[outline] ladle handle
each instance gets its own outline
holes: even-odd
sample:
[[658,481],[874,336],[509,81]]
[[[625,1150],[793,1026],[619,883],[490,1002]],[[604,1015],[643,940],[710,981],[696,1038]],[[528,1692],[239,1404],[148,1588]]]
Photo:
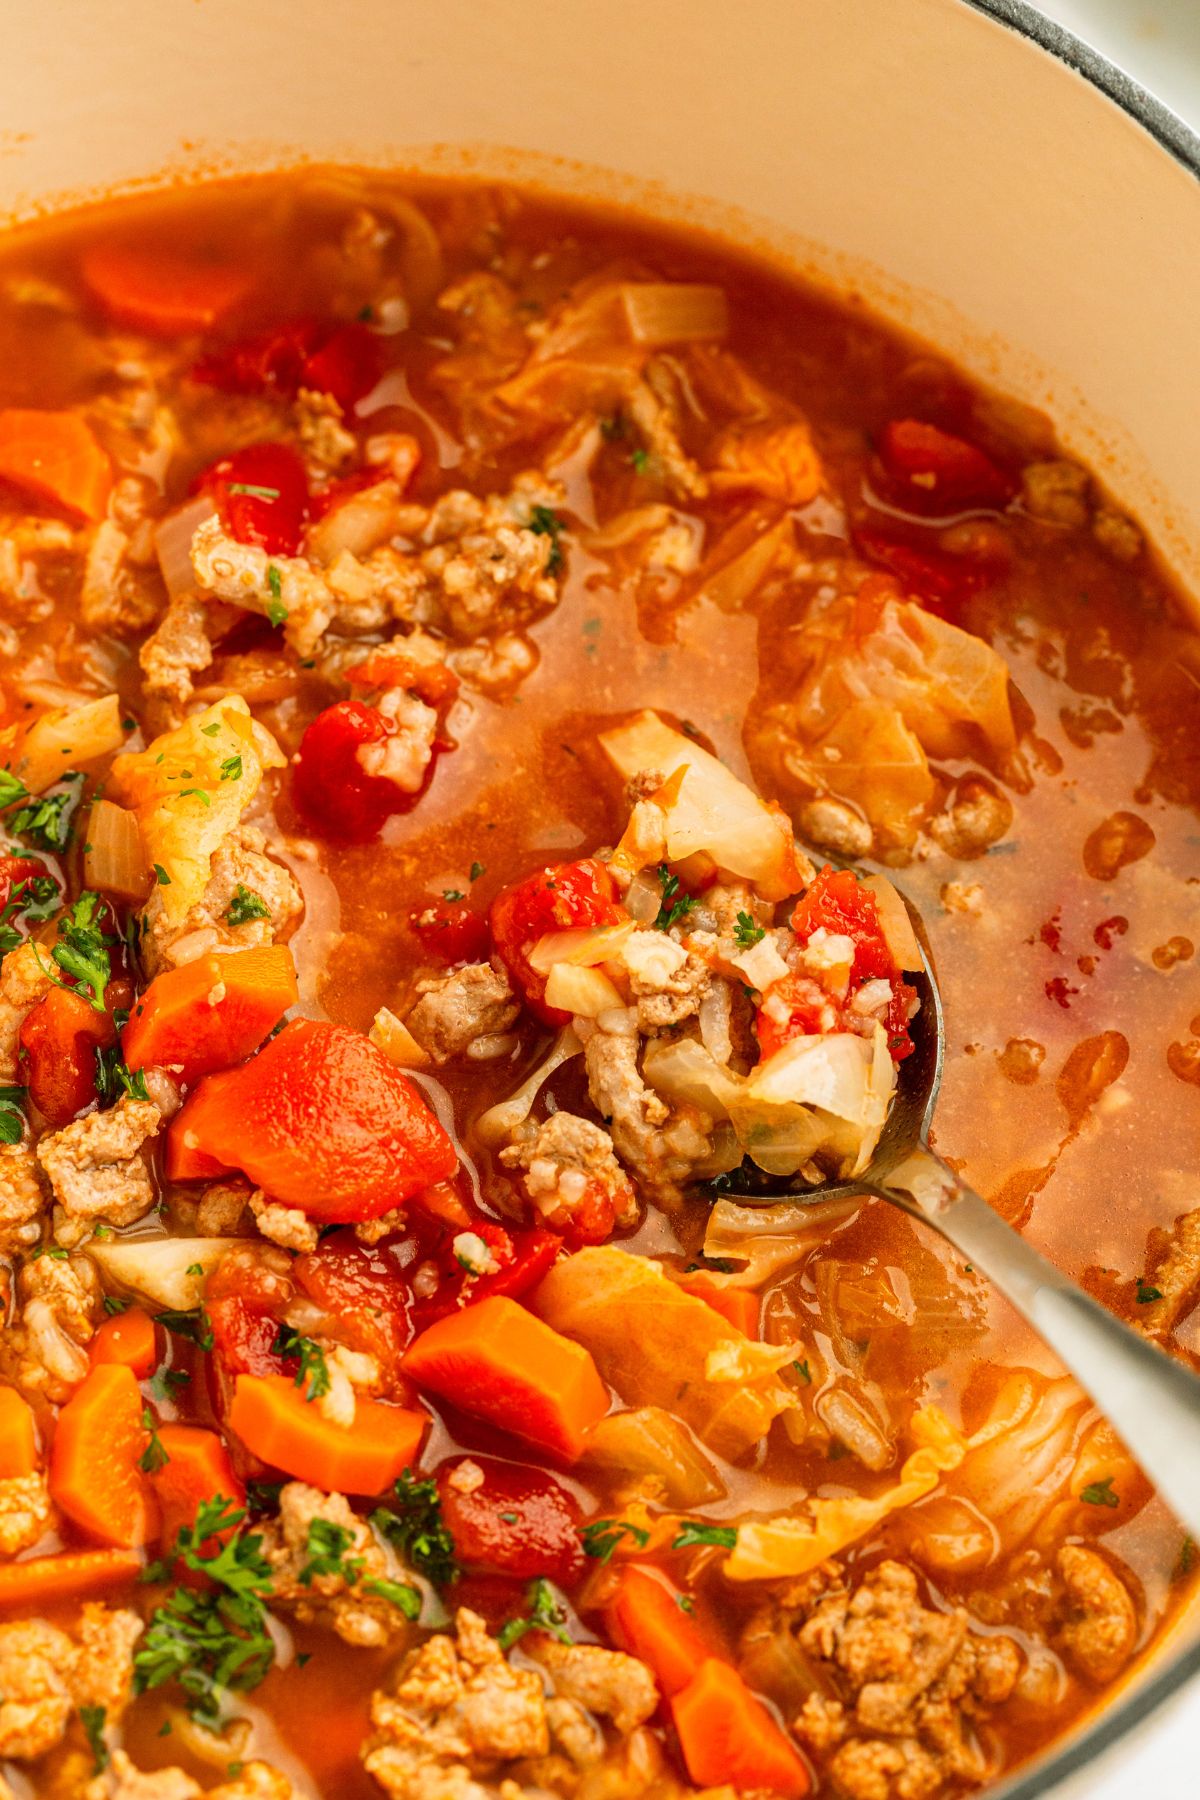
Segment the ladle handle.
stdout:
[[935,1228],[1006,1296],[1080,1381],[1182,1523],[1200,1541],[1200,1378],[1186,1365],[1159,1350],[1084,1293],[1037,1252],[980,1197],[940,1164],[941,1192],[935,1204],[930,1193],[922,1203],[919,1183],[911,1184],[919,1203],[905,1208]]

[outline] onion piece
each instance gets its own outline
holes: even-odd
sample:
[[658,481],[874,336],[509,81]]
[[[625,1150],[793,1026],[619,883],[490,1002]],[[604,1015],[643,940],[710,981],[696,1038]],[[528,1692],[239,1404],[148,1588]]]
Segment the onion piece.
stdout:
[[426,1067],[431,1059],[403,1022],[389,1008],[381,1007],[377,1011],[368,1035],[371,1042],[381,1049],[390,1062],[401,1069]]
[[399,484],[393,479],[385,478],[348,496],[308,528],[305,539],[305,554],[323,565],[329,565],[343,551],[358,557],[367,556],[400,530],[401,494]]
[[146,899],[151,883],[151,879],[139,826],[135,815],[105,798],[95,801],[89,813],[85,854],[85,884],[92,889],[139,903]]
[[880,927],[890,953],[898,968],[905,972],[920,971],[923,967],[922,956],[907,907],[899,892],[887,878],[881,875],[874,874],[862,878],[862,885],[873,893],[877,901]]
[[793,526],[786,515],[769,528],[760,530],[750,543],[731,554],[725,547],[735,532],[740,540],[746,533],[737,526],[715,548],[709,561],[710,573],[700,572],[700,593],[724,612],[737,612],[765,580],[779,554],[794,539]]
[[559,962],[552,966],[546,980],[545,997],[547,1005],[580,1017],[595,1018],[605,1012],[623,1007],[623,997],[612,981],[598,968]]
[[163,579],[170,599],[174,601],[196,591],[196,581],[190,558],[191,543],[197,529],[209,519],[217,516],[217,510],[209,496],[199,496],[167,515],[157,527],[154,534],[155,549]]
[[670,1505],[690,1508],[725,1497],[726,1490],[715,1468],[686,1427],[661,1407],[645,1406],[609,1415],[590,1430],[583,1461],[588,1465],[631,1477],[636,1482],[647,1476],[662,1482],[664,1499]]
[[622,283],[620,295],[627,328],[635,343],[650,346],[661,346],[724,336],[728,328],[728,309],[724,289],[709,284],[662,282]]
[[526,957],[530,965],[538,974],[547,975],[555,964],[565,963],[583,967],[598,965],[613,958],[636,927],[631,921],[612,926],[596,927],[576,927],[545,934],[534,945]]
[[869,1469],[879,1474],[894,1461],[894,1447],[862,1403],[840,1388],[835,1387],[817,1399],[814,1409],[818,1417],[834,1437],[838,1440]]
[[475,1123],[475,1133],[487,1148],[494,1149],[509,1142],[514,1132],[526,1120],[544,1083],[562,1063],[581,1053],[582,1045],[572,1026],[568,1025],[559,1034],[545,1057],[511,1096],[487,1109]]
[[667,1099],[696,1106],[715,1120],[726,1120],[742,1096],[744,1078],[718,1063],[703,1045],[692,1039],[672,1040],[661,1037],[648,1041],[643,1059],[643,1076],[648,1085]]
[[13,764],[14,771],[31,793],[41,792],[80,764],[108,754],[120,748],[124,737],[119,696],[109,694],[67,710],[57,710],[43,715],[23,735],[19,741]]
[[205,1279],[231,1246],[229,1237],[182,1238],[161,1236],[119,1240],[93,1239],[87,1246],[88,1253],[110,1280],[167,1310],[189,1311],[199,1306],[203,1298]]

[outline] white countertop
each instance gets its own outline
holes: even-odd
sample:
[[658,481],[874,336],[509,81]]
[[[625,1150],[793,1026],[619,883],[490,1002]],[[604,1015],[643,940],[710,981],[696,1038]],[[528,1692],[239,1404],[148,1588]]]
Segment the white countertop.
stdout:
[[[1119,65],[1192,127],[1200,129],[1200,0],[1036,0],[1041,11]],[[1165,1707],[1096,1770],[1085,1773],[1063,1791],[1061,1800],[1130,1800],[1131,1794],[1145,1794],[1153,1800],[1195,1800],[1200,1793],[1200,1685],[1194,1684],[1182,1697]]]

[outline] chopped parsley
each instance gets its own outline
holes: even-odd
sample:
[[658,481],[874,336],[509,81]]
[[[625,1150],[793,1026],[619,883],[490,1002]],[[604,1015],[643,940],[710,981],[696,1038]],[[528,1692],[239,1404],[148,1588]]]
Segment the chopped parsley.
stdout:
[[210,737],[214,737],[220,733],[222,726],[220,721],[215,721],[201,728],[201,734]]
[[132,1304],[132,1299],[115,1295],[105,1295],[102,1303],[105,1314],[109,1316],[119,1316],[129,1309]]
[[608,1563],[622,1540],[629,1537],[637,1548],[644,1548],[649,1540],[649,1532],[621,1519],[601,1519],[593,1522],[583,1528],[580,1534],[586,1555],[603,1563]]
[[206,790],[196,787],[191,787],[181,790],[180,798],[192,796],[197,797],[205,807],[211,807],[211,798]]
[[142,1425],[149,1433],[149,1441],[142,1455],[138,1460],[138,1466],[144,1473],[151,1474],[162,1469],[171,1460],[157,1433],[155,1418],[149,1407],[142,1407]]
[[737,1532],[735,1527],[711,1525],[699,1520],[686,1520],[681,1522],[681,1529],[672,1542],[671,1549],[677,1550],[699,1546],[718,1546],[731,1548],[736,1544]]
[[21,1141],[24,1131],[24,1116],[21,1108],[27,1091],[24,1086],[2,1086],[0,1090],[0,1143],[15,1144]]
[[398,1609],[407,1620],[414,1621],[419,1618],[422,1607],[422,1595],[417,1588],[384,1578],[376,1578],[363,1583],[362,1592],[375,1594],[387,1601]]
[[734,931],[735,940],[743,949],[750,949],[765,937],[765,927],[759,925],[746,911],[738,911]]
[[28,797],[26,785],[6,767],[0,770],[0,808],[7,808]]
[[809,1364],[807,1360],[801,1361],[792,1361],[790,1367],[806,1385],[811,1385],[812,1378]]
[[[50,951],[52,961],[76,983],[75,989],[96,1011],[104,1012],[104,997],[111,970],[109,948],[117,939],[102,932],[98,921],[103,902],[99,894],[85,889],[60,920],[58,927],[59,940]],[[50,976],[59,987],[67,987],[66,983]]]
[[548,536],[552,542],[546,565],[546,573],[553,576],[561,568],[564,559],[560,540],[564,526],[557,514],[550,508],[541,504],[531,507],[527,529],[538,535]]
[[685,894],[677,898],[680,885],[679,878],[671,872],[667,864],[663,863],[658,866],[657,874],[662,888],[663,897],[659,912],[653,923],[654,928],[665,931],[683,920],[696,904],[694,898]]
[[59,898],[59,887],[53,877],[47,874],[28,876],[11,885],[6,903],[0,911],[0,955],[6,954],[22,942],[24,934],[17,928],[16,921],[21,920],[28,924],[46,919],[56,910]]
[[232,495],[241,495],[268,502],[277,500],[280,496],[280,489],[270,486],[248,483],[232,482],[227,484],[227,492]]
[[47,852],[59,854],[65,851],[70,843],[74,814],[82,794],[83,774],[77,771],[66,771],[61,781],[78,784],[59,792],[28,798],[28,803],[9,816],[7,823],[11,832]]
[[349,1585],[356,1583],[362,1571],[364,1560],[361,1556],[347,1559],[345,1554],[355,1541],[354,1532],[350,1529],[320,1517],[314,1517],[309,1523],[305,1546],[307,1561],[300,1571],[298,1579],[303,1586],[310,1587],[315,1578],[338,1575]]
[[506,1651],[530,1630],[546,1630],[564,1643],[570,1644],[572,1640],[566,1628],[566,1609],[549,1581],[541,1577],[531,1583],[527,1593],[528,1613],[512,1619],[497,1633],[497,1643]]
[[153,869],[157,884],[162,886],[171,885],[171,878],[163,866],[158,863],[153,863]]
[[272,912],[259,895],[239,883],[236,887],[225,916],[226,922],[232,926],[239,926],[256,919],[270,919]]
[[473,884],[483,876],[486,872],[486,865],[474,860],[470,865],[469,874],[469,881]]
[[460,902],[466,897],[461,890],[450,888],[442,891],[442,898],[450,902]]
[[100,1776],[108,1766],[110,1755],[105,1736],[107,1718],[105,1706],[100,1705],[80,1705],[79,1717],[93,1757],[93,1773]]
[[415,1480],[407,1468],[393,1486],[398,1507],[378,1507],[370,1515],[371,1523],[394,1547],[412,1569],[423,1575],[436,1587],[445,1587],[457,1579],[460,1571],[454,1559],[454,1542],[443,1521],[436,1483],[432,1479]]
[[158,1312],[155,1316],[158,1323],[171,1332],[192,1342],[205,1352],[213,1349],[214,1339],[205,1310],[201,1308],[178,1310],[170,1309]]
[[680,1593],[675,1596],[676,1603],[680,1609],[686,1614],[690,1615],[694,1613],[695,1602],[690,1596]]
[[[191,1375],[186,1371],[170,1369],[164,1366],[157,1371],[147,1384],[150,1395],[157,1403],[161,1403],[174,1400],[179,1392],[191,1383]],[[125,1301],[121,1307],[121,1311],[130,1303]],[[107,1309],[108,1304],[107,1299],[105,1303]]]
[[267,608],[267,616],[272,626],[278,627],[284,623],[289,616],[288,608],[282,603],[282,579],[280,570],[273,564],[267,568],[267,581],[270,598]]
[[649,466],[650,456],[645,448],[637,448],[629,455],[629,462],[636,473],[641,474],[645,473]]
[[149,1100],[143,1069],[131,1071],[121,1057],[119,1044],[108,1047],[98,1047],[96,1051],[97,1079],[97,1092],[102,1100],[115,1100],[122,1094],[134,1099]]
[[289,1358],[297,1358],[298,1366],[294,1381],[295,1387],[305,1387],[305,1397],[310,1403],[330,1392],[331,1380],[325,1354],[314,1340],[298,1333],[285,1324],[281,1324],[271,1348],[273,1353]]
[[[201,1503],[194,1525],[179,1529],[171,1558],[144,1571],[144,1580],[163,1580],[175,1562],[208,1579],[203,1590],[179,1584],[153,1612],[134,1659],[134,1690],[140,1694],[174,1681],[186,1694],[192,1714],[210,1721],[219,1717],[223,1693],[253,1689],[264,1679],[275,1661],[275,1646],[269,1631],[265,1599],[271,1592],[271,1568],[263,1556],[261,1535],[244,1531],[245,1513],[223,1495]],[[217,1547],[208,1555],[201,1554],[202,1546],[218,1537]]]
[[240,754],[233,754],[222,762],[220,766],[220,778],[222,782],[229,780],[241,780],[243,773],[243,761]]
[[1114,1509],[1118,1508],[1120,1503],[1119,1497],[1113,1489],[1113,1476],[1083,1487],[1080,1497],[1084,1503]]
[[1162,1293],[1160,1289],[1143,1281],[1139,1281],[1137,1285],[1136,1298],[1137,1304],[1142,1305],[1150,1304],[1162,1298]]

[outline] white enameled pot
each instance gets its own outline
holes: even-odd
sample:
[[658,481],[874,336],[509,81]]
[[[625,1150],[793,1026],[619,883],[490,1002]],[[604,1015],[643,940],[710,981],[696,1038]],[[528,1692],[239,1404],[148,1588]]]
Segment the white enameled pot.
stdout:
[[[1129,81],[1017,0],[423,0],[40,0],[30,8],[8,0],[6,54],[0,62],[0,215],[20,216],[118,189],[305,160],[348,160],[512,176],[694,222],[774,254],[926,336],[982,378],[1051,413],[1066,445],[1099,470],[1189,588],[1200,595],[1200,181],[1200,141]],[[1186,1729],[1178,1695],[1200,1666],[1200,1615],[1081,1734],[1003,1788],[1004,1800],[1107,1794],[1147,1775],[1146,1746]],[[1181,1760],[1155,1773],[1156,1800],[1182,1800],[1200,1790],[1200,1774]]]

